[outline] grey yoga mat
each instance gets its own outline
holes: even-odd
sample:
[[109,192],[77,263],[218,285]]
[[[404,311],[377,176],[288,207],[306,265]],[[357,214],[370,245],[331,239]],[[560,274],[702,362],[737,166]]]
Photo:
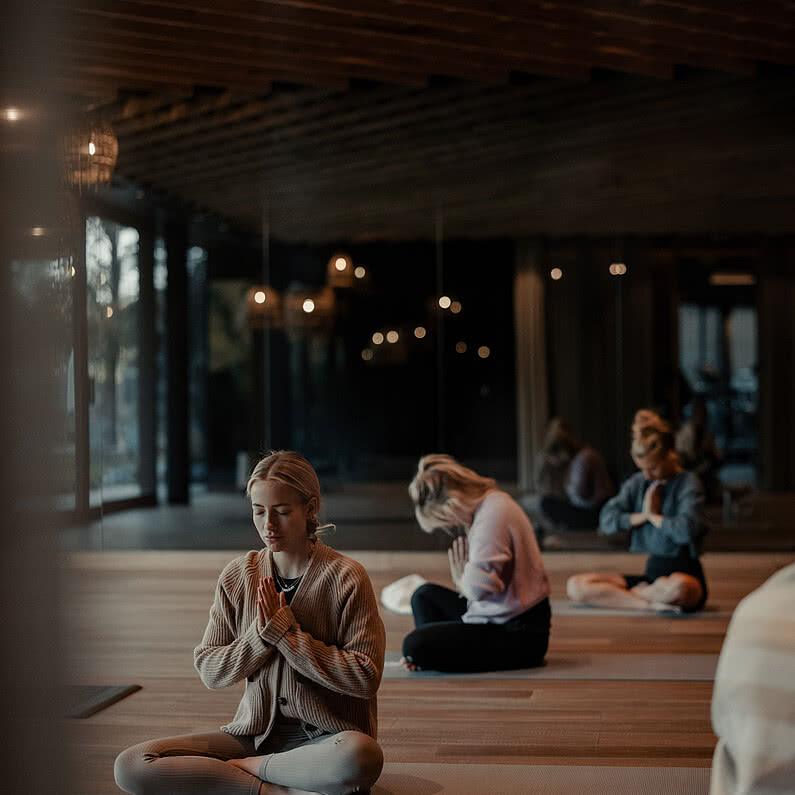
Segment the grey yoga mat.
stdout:
[[141,689],[140,685],[130,684],[132,685],[106,686],[76,685],[64,687],[61,694],[63,708],[61,712],[65,717],[78,718],[87,718],[135,692]]
[[628,654],[602,653],[598,654],[548,653],[545,665],[535,668],[477,673],[445,673],[433,671],[407,672],[400,664],[400,652],[386,652],[384,678],[451,678],[512,680],[525,679],[552,680],[608,680],[641,681],[713,681],[718,659],[718,654]]
[[680,620],[685,620],[699,618],[729,618],[733,615],[731,611],[723,611],[708,605],[703,610],[690,613],[662,612],[651,610],[640,611],[625,609],[604,608],[587,605],[579,604],[566,599],[550,599],[552,616],[609,616],[656,617]]
[[571,795],[576,792],[591,795],[615,795],[619,793],[664,793],[668,795],[707,795],[709,790],[710,768],[662,767],[652,768],[634,767],[539,765],[512,765],[405,763],[386,763],[380,779],[371,790],[371,795],[489,795],[494,792],[503,795]]

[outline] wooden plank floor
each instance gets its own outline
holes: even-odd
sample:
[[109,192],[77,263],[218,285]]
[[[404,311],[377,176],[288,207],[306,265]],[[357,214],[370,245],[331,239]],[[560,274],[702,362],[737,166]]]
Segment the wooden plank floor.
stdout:
[[[119,750],[144,739],[216,728],[232,717],[241,689],[210,692],[201,684],[192,666],[192,651],[204,629],[217,575],[235,552],[155,552],[72,553],[68,558],[62,628],[67,647],[65,675],[70,682],[92,684],[141,684],[144,689],[88,719],[63,722],[75,770],[76,792],[92,795],[114,793],[112,763]],[[710,722],[711,682],[515,681],[386,680],[379,693],[379,735],[387,760],[456,763],[679,766],[709,766],[715,741]],[[671,653],[719,653],[729,617],[705,616],[685,619],[639,616],[553,616],[551,652]],[[791,560],[791,555],[714,553],[703,558],[714,607],[731,612],[742,597]],[[402,576],[416,571],[432,581],[450,585],[445,555],[437,552],[349,552],[367,567],[376,590]],[[564,598],[566,577],[583,570],[641,571],[643,558],[627,554],[560,553],[545,555],[554,598]],[[383,612],[389,650],[399,650],[403,636],[412,628],[411,618]]]

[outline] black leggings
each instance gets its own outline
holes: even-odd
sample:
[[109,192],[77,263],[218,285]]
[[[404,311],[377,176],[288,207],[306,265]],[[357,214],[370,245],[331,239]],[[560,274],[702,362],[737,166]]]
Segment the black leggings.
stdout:
[[548,647],[551,616],[550,606],[547,598],[525,612],[505,623],[464,623],[461,619],[467,608],[467,602],[454,591],[439,585],[425,584],[414,592],[411,603],[416,629],[407,635],[403,643],[403,656],[422,669],[446,672],[476,672],[534,667],[542,664]]

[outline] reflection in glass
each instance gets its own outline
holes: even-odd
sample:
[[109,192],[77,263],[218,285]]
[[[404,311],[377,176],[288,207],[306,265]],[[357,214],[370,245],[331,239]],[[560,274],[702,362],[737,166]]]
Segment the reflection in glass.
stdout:
[[41,258],[11,261],[11,283],[14,294],[13,309],[19,316],[6,319],[24,339],[38,339],[36,328],[45,322],[49,330],[45,338],[55,345],[42,353],[50,358],[47,363],[34,357],[21,357],[13,382],[9,387],[17,392],[17,405],[24,405],[41,389],[42,373],[52,380],[56,405],[49,407],[57,421],[53,426],[58,438],[47,438],[47,444],[51,445],[46,484],[47,496],[54,500],[53,509],[60,511],[74,510],[76,503],[76,488],[74,464],[76,452],[75,433],[74,353],[73,349],[71,279],[73,268],[71,257]]
[[115,500],[140,496],[138,390],[138,323],[139,307],[138,230],[96,217],[87,217],[86,222],[86,248],[89,390],[90,502],[92,506]]

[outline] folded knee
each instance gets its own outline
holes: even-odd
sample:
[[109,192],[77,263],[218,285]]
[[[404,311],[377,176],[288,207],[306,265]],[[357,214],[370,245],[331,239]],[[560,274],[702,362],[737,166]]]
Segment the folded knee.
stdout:
[[689,606],[697,603],[701,597],[702,591],[702,587],[696,578],[686,574],[680,573],[675,573],[666,578],[659,578],[667,580],[665,587],[668,595],[667,601],[673,604],[677,604],[685,606]]
[[147,755],[144,751],[142,746],[138,745],[121,752],[116,758],[114,765],[114,776],[117,786],[125,792],[135,795],[141,792],[140,783],[144,773],[147,760]]
[[369,789],[379,778],[384,762],[383,753],[377,742],[372,738],[360,732],[352,731],[342,732],[334,738],[341,752],[339,761],[342,767],[341,778],[348,792],[357,792]]
[[411,604],[412,610],[416,613],[419,608],[429,600],[430,594],[434,591],[435,587],[432,583],[425,583],[414,590],[414,591],[411,597]]

